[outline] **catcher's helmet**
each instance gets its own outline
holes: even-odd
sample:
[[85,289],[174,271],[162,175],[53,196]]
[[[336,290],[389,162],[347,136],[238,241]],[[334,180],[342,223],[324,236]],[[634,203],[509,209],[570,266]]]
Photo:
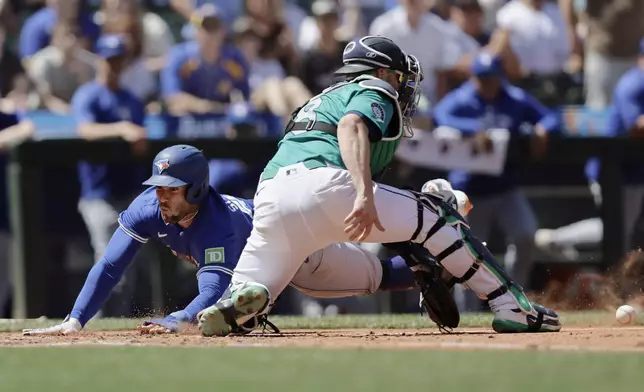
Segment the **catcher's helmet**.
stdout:
[[420,83],[423,79],[422,69],[417,58],[407,54],[389,38],[382,36],[366,36],[359,39],[349,42],[343,52],[343,66],[334,73],[338,75],[354,75],[363,73],[367,71],[383,68],[398,72],[400,76],[400,86],[398,90],[398,100],[403,116],[403,120],[409,128],[410,120],[414,113],[420,97]]
[[174,187],[187,186],[186,199],[189,204],[198,204],[208,195],[209,181],[209,170],[208,161],[201,151],[194,147],[189,145],[174,145],[163,150],[157,154],[153,161],[152,170],[152,176],[142,184],[144,185],[153,186]]
[[343,53],[343,62],[344,66],[334,72],[337,75],[347,75],[359,73],[370,70],[382,68],[394,70],[404,73],[409,72],[409,68],[406,55],[399,46],[394,43],[391,39],[381,36],[366,36],[350,42],[345,46]]

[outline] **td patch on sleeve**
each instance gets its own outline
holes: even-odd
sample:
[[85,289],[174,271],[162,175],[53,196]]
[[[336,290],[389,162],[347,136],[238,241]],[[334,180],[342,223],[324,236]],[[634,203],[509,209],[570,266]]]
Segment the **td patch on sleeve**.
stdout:
[[384,123],[385,119],[385,111],[382,105],[374,102],[375,103],[371,103],[371,109],[375,120],[379,122]]

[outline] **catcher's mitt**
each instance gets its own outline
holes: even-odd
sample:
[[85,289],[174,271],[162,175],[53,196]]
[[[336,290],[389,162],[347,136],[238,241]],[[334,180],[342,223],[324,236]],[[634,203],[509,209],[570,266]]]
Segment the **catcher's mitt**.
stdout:
[[395,251],[405,260],[407,264],[414,272],[414,278],[421,292],[421,304],[433,322],[436,323],[441,331],[448,332],[457,327],[460,321],[460,314],[453,298],[452,292],[453,284],[450,283],[451,275],[437,262],[433,258],[427,249],[421,245],[407,241],[404,242],[382,244],[386,247]]

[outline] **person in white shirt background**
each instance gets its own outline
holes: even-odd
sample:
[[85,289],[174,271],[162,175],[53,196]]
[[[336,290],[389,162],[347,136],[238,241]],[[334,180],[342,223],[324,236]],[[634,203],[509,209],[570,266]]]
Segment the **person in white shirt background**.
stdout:
[[399,0],[399,5],[395,7],[376,18],[369,28],[369,35],[381,35],[389,37],[407,53],[416,53],[423,69],[424,77],[422,84],[423,92],[433,106],[447,91],[447,71],[457,64],[460,54],[456,47],[450,44],[453,39],[445,22],[440,17],[428,12],[428,2],[424,0]]
[[511,31],[511,44],[525,70],[531,74],[538,75],[550,75],[560,73],[563,69],[572,51],[567,36],[567,32],[563,17],[556,2],[545,0],[512,0],[503,6],[497,13],[497,27]]

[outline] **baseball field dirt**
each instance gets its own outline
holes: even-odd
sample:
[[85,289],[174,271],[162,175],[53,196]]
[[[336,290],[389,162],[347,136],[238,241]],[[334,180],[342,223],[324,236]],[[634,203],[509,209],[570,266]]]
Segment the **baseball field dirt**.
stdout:
[[644,325],[641,315],[632,325],[617,325],[613,312],[574,312],[562,314],[564,328],[560,333],[500,335],[489,329],[490,314],[464,316],[458,330],[451,334],[440,333],[426,317],[414,315],[347,316],[313,319],[294,317],[271,317],[282,330],[279,334],[256,332],[244,337],[204,338],[194,328],[172,335],[140,335],[135,329],[142,319],[101,319],[90,322],[85,330],[73,336],[21,336],[20,329],[53,325],[61,320],[0,320],[0,389],[0,391],[45,392],[86,390],[97,391],[142,391],[212,390],[337,392],[342,391],[469,391],[474,385],[476,391],[559,391],[610,392],[640,390],[644,380]]
[[606,326],[604,327],[579,327],[567,328],[559,333],[539,334],[498,334],[487,328],[466,328],[449,334],[441,333],[435,329],[376,329],[372,328],[323,330],[319,329],[287,329],[278,334],[272,333],[254,333],[250,336],[219,338],[205,338],[199,335],[198,331],[190,330],[174,335],[141,335],[136,331],[86,331],[74,336],[40,336],[24,337],[19,333],[0,333],[0,347],[90,345],[220,347],[296,347],[319,348],[429,349],[466,350],[503,349],[514,350],[538,350],[644,352],[644,326]]

